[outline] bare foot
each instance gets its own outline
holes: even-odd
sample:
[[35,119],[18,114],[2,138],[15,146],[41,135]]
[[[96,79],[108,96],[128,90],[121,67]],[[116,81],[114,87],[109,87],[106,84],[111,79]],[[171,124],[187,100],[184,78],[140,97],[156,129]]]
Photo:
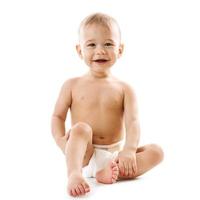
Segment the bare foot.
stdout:
[[88,184],[84,179],[81,173],[77,172],[73,172],[68,178],[68,191],[70,195],[75,196],[83,195],[90,191],[90,188]]
[[101,183],[110,184],[111,184],[117,181],[117,180],[119,173],[119,169],[116,162],[114,161],[110,161],[107,166],[103,169],[97,172],[96,175],[96,180]]

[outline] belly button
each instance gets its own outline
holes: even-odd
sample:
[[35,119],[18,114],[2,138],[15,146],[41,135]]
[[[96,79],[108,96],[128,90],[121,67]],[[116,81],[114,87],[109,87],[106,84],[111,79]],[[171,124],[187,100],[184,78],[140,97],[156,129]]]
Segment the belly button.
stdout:
[[101,139],[104,139],[104,137],[102,136],[98,137]]

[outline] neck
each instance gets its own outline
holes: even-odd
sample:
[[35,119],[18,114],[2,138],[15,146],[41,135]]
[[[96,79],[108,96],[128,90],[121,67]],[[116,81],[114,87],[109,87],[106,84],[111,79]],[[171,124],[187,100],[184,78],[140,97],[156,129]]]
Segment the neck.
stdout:
[[98,72],[90,70],[88,73],[88,75],[94,78],[100,79],[107,78],[111,77],[111,75],[110,71]]

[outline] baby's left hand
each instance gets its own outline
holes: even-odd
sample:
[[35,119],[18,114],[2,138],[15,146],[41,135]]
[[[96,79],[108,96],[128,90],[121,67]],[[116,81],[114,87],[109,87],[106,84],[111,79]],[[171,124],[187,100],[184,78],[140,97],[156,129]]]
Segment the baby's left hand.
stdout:
[[118,164],[119,169],[120,173],[120,175],[127,177],[132,177],[136,174],[137,170],[136,155],[136,153],[132,151],[128,150],[124,150],[120,151],[116,159],[115,160]]

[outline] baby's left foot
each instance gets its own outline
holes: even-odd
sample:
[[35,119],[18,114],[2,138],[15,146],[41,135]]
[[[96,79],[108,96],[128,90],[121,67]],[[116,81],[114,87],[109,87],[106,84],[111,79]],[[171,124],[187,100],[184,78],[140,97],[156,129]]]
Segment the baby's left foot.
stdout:
[[96,175],[96,180],[101,183],[110,184],[111,184],[117,181],[117,180],[119,173],[119,169],[116,162],[114,161],[110,161],[107,166],[103,169],[97,172]]

